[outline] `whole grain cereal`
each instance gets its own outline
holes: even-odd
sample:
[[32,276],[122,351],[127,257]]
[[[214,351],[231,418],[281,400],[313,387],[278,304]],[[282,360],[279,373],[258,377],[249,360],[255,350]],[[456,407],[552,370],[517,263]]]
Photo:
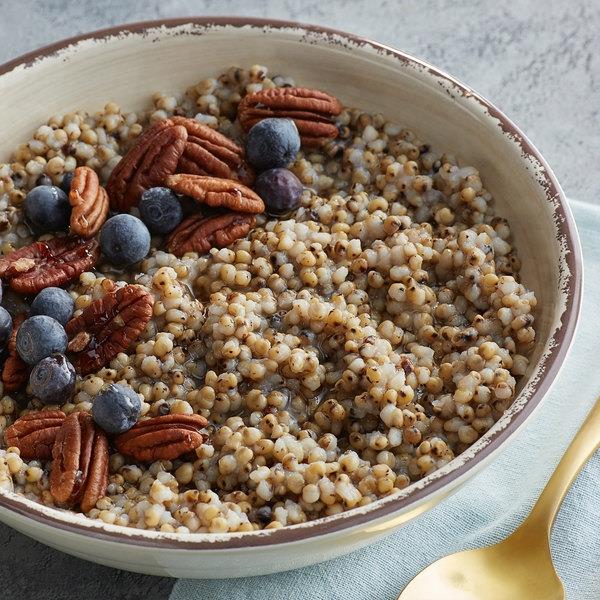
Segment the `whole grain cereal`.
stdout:
[[[318,149],[303,148],[291,168],[305,187],[298,211],[277,220],[261,214],[247,237],[201,256],[191,253],[179,258],[164,251],[160,238],[152,237],[152,249],[136,270],[122,271],[103,263],[67,288],[75,303],[75,316],[114,287],[136,282],[154,295],[153,316],[136,345],[93,374],[77,378],[75,395],[59,407],[66,414],[91,410],[95,398],[108,382],[130,385],[141,397],[141,417],[200,414],[208,420],[205,443],[180,459],[140,463],[111,449],[107,492],[86,515],[106,523],[169,532],[240,532],[283,527],[362,506],[394,493],[451,461],[488,431],[512,402],[519,378],[525,374],[534,340],[533,315],[536,296],[519,282],[520,261],[512,244],[509,223],[493,213],[493,200],[475,167],[461,165],[451,153],[440,153],[408,129],[361,109],[345,108],[336,119],[339,135]],[[27,191],[49,178],[55,185],[82,164],[95,170],[103,183],[148,124],[175,115],[191,117],[237,141],[243,139],[235,107],[245,94],[295,83],[256,64],[249,69],[232,68],[215,78],[204,79],[181,95],[154,94],[149,111],[128,113],[111,101],[97,114],[75,111],[53,116],[13,152],[12,163],[0,164],[0,249],[4,255],[34,240],[23,219],[22,204]],[[50,461],[21,459],[18,447],[0,449],[0,489],[57,507],[49,488]],[[3,391],[0,402],[1,433],[20,415],[43,408],[30,394]],[[7,291],[3,305],[18,314],[23,300]]]

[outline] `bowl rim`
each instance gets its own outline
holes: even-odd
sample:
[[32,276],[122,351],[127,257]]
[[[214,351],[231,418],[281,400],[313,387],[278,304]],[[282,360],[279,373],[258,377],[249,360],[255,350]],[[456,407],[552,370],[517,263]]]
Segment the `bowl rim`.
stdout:
[[450,87],[453,93],[474,99],[487,113],[486,117],[497,120],[503,132],[521,148],[524,157],[540,167],[539,183],[544,189],[547,201],[554,203],[558,231],[565,242],[564,259],[568,273],[565,279],[565,309],[551,339],[554,343],[544,361],[544,369],[525,404],[512,415],[505,427],[487,433],[470,448],[476,448],[471,457],[459,462],[440,477],[423,477],[424,485],[409,493],[387,497],[361,508],[283,528],[253,532],[218,534],[172,534],[105,524],[78,514],[43,506],[16,494],[0,493],[0,507],[46,526],[59,529],[67,533],[84,535],[109,542],[164,549],[214,550],[245,549],[306,541],[326,534],[339,533],[391,518],[399,511],[425,504],[445,488],[450,488],[503,446],[521,427],[538,406],[552,384],[569,350],[574,337],[582,300],[582,254],[576,226],[565,195],[553,172],[541,154],[520,129],[491,102],[449,74],[425,61],[392,47],[361,36],[327,27],[286,20],[278,20],[249,17],[197,17],[192,16],[135,22],[108,27],[68,38],[43,46],[0,65],[0,77],[19,67],[28,67],[82,41],[100,40],[126,34],[141,34],[155,28],[171,29],[188,25],[202,27],[252,27],[267,30],[290,29],[335,40],[354,47],[367,47],[396,59],[402,64],[422,69]]

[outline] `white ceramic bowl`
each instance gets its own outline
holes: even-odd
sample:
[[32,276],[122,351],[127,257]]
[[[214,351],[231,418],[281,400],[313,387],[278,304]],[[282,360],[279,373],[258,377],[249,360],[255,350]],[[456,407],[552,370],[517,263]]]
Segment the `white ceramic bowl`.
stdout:
[[577,234],[565,197],[548,165],[527,139],[502,113],[467,87],[429,65],[393,49],[343,33],[298,24],[244,19],[188,19],[117,27],[55,44],[0,67],[1,124],[0,161],[9,159],[10,152],[51,115],[81,108],[95,111],[110,99],[129,109],[143,108],[152,92],[180,90],[231,65],[249,66],[258,63],[294,77],[297,82],[331,92],[347,104],[378,112],[415,130],[437,149],[451,151],[467,164],[476,166],[496,200],[498,213],[509,218],[523,264],[522,277],[539,299],[536,320],[538,340],[529,373],[512,407],[486,435],[445,467],[429,475],[400,494],[342,514],[282,529],[246,534],[169,534],[105,525],[78,515],[45,507],[13,494],[0,495],[0,519],[18,530],[62,551],[110,566],[158,575],[199,578],[231,577],[264,574],[312,564],[358,548],[394,530],[444,498],[478,470],[509,440],[536,408],[556,376],[573,337],[581,296],[581,255]]

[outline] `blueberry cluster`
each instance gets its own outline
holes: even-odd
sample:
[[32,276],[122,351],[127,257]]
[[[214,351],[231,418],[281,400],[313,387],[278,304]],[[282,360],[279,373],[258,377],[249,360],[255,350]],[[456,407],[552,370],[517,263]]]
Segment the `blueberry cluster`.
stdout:
[[303,189],[301,182],[288,168],[295,159],[300,147],[301,140],[295,123],[290,119],[268,118],[259,122],[250,129],[246,143],[246,152],[249,163],[260,173],[255,182],[255,190],[264,201],[267,213],[273,216],[283,216],[298,208]]
[[[68,196],[73,177],[73,173],[65,174],[60,187],[49,185],[44,180],[27,194],[24,203],[24,212],[26,220],[33,232],[39,235],[48,233],[68,231],[71,213],[71,207]],[[150,233],[143,221],[132,215],[117,215],[106,221],[101,231],[100,242],[104,256],[117,267],[127,267],[142,260],[148,253],[150,249]]]
[[[65,327],[74,312],[74,302],[68,291],[55,287],[47,287],[32,300],[29,317],[18,328],[15,342],[17,355],[30,367],[29,385],[31,393],[45,404],[61,404],[67,402],[75,392],[76,374],[73,366],[66,356],[68,341]],[[303,189],[301,182],[288,168],[295,159],[301,143],[297,127],[291,119],[268,118],[259,122],[249,131],[246,143],[246,153],[249,162],[259,174],[254,187],[264,201],[268,214],[275,216],[285,215],[298,208]],[[107,219],[100,231],[99,240],[103,256],[116,267],[128,267],[142,260],[151,250],[151,234],[167,235],[183,221],[183,210],[179,196],[166,187],[153,187],[142,194],[138,207],[140,218],[130,214],[116,214]],[[74,174],[67,173],[60,186],[54,186],[49,178],[39,178],[37,186],[28,193],[24,202],[25,217],[33,232],[39,235],[68,230],[71,216],[69,197]],[[111,383],[95,398],[92,413],[95,422],[107,432],[115,434],[128,430],[136,423],[141,411],[140,397],[130,387]],[[0,347],[5,347],[13,331],[12,317],[5,308],[0,307]],[[0,283],[0,302],[2,290]]]
[[[259,174],[254,187],[265,203],[267,213],[273,216],[283,216],[298,208],[303,187],[300,181],[288,168],[295,158],[300,148],[301,142],[297,128],[292,119],[267,118],[259,122],[250,129],[246,142],[246,153],[249,162]],[[117,267],[128,267],[140,261],[150,252],[151,234],[166,235],[178,226],[184,217],[179,197],[171,189],[160,187],[147,189],[142,195],[139,205],[140,218],[130,214],[117,214],[106,220],[100,232],[99,240],[104,257]],[[60,187],[52,185],[49,179],[40,179],[37,186],[28,193],[24,202],[25,217],[32,230],[38,235],[68,230],[71,213],[69,195],[74,174],[68,173],[64,177]]]
[[[19,356],[31,369],[29,377],[29,388],[32,394],[44,404],[63,404],[69,401],[75,391],[76,375],[75,369],[66,356],[68,340],[64,326],[72,316],[74,305],[72,297],[62,288],[48,287],[41,291],[31,303],[30,315],[17,330],[16,339],[16,350]],[[109,433],[121,433],[134,425],[140,415],[141,403],[138,394],[128,386],[111,384],[96,397],[92,413],[94,419],[99,426]],[[0,345],[5,346],[14,329],[11,316],[4,307],[0,307]]]
[[50,287],[41,291],[32,302],[30,316],[18,328],[16,336],[16,350],[21,359],[31,367],[29,382],[31,393],[45,404],[66,403],[74,393],[76,376],[74,367],[65,356],[68,340],[64,326],[71,316],[74,308],[73,300],[67,292],[59,288]]

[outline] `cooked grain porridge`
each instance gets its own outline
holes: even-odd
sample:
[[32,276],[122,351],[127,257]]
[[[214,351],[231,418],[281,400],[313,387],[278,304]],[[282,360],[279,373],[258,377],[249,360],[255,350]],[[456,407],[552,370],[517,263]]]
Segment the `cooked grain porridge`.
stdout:
[[[240,532],[284,527],[362,506],[395,493],[451,461],[488,431],[513,401],[518,380],[525,374],[534,340],[535,294],[518,281],[520,265],[507,220],[494,214],[493,201],[477,169],[431,147],[407,128],[361,109],[334,106],[320,91],[296,92],[299,83],[255,65],[249,69],[232,68],[216,78],[204,79],[181,95],[155,93],[146,112],[131,113],[111,102],[95,115],[76,111],[53,116],[13,152],[12,163],[0,164],[0,217],[4,305],[12,315],[0,404],[0,428],[5,441],[0,453],[0,487],[48,505],[78,511],[107,523],[166,532]],[[303,144],[288,168],[303,185],[297,208],[286,212],[273,206],[245,159],[252,157],[247,134],[265,119],[293,118]],[[67,336],[42,357],[31,358],[26,339],[29,306],[40,290],[51,286],[66,289],[74,304],[63,325]],[[125,269],[117,258],[119,227],[109,233],[108,202],[112,212],[138,216],[151,230],[150,251]],[[34,232],[38,208],[24,215],[25,199],[33,188],[47,198],[62,185],[71,205],[70,231]],[[184,220],[168,235],[155,235],[140,203],[140,192],[161,186],[180,201]],[[50,381],[59,396],[38,398],[39,381]],[[11,253],[26,246],[34,249],[13,260]],[[83,213],[80,234],[74,219],[76,209]],[[261,96],[261,92],[281,87],[281,95]],[[62,178],[79,168],[70,186]],[[248,99],[238,119],[238,102]],[[159,170],[174,157],[167,174]],[[230,187],[217,189],[219,177]]]

